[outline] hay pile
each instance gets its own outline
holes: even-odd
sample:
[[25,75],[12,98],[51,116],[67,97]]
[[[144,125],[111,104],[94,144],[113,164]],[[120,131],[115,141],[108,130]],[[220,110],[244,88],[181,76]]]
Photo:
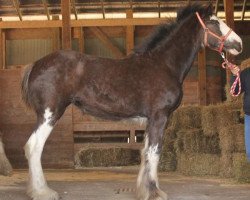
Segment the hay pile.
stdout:
[[137,150],[122,148],[109,148],[105,149],[93,148],[89,148],[87,149],[83,149],[78,152],[75,156],[75,165],[77,168],[86,167],[103,167],[118,166],[139,165],[140,163],[140,152],[141,151]]
[[177,170],[183,174],[188,175],[193,175],[202,176],[211,175],[215,176],[219,174],[220,168],[220,159],[219,155],[215,154],[192,153],[181,153],[178,157],[178,165]]
[[249,164],[246,160],[246,156],[245,153],[234,153],[232,158],[233,164],[233,170],[234,174],[233,174],[235,179],[240,182],[245,182],[250,183],[250,162]]
[[250,181],[250,173],[249,166],[244,159],[245,152],[244,135],[244,125],[240,123],[240,119],[239,102],[231,102],[227,102],[222,104],[199,107],[195,106],[181,107],[173,114],[169,127],[166,132],[165,137],[161,162],[162,164],[161,169],[164,171],[169,171],[175,169],[180,172],[187,175],[216,175],[225,178],[235,178],[241,181]]

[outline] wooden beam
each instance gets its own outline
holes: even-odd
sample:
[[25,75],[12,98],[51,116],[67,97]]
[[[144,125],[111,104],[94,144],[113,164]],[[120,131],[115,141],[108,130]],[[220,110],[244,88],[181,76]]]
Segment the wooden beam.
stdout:
[[234,29],[234,0],[224,0],[224,4],[225,16],[227,25],[233,29]]
[[120,58],[124,57],[124,55],[120,50],[120,49],[113,44],[110,40],[108,36],[102,31],[101,30],[100,28],[96,27],[92,27],[88,28],[94,33],[92,34],[95,34],[97,38],[99,38],[104,45],[108,48],[109,48],[116,58]]
[[215,14],[217,15],[219,7],[219,1],[221,0],[216,0],[215,7]]
[[47,4],[47,0],[42,0],[42,1],[46,15],[47,15],[47,19],[50,20],[50,16],[49,11]]
[[54,28],[52,32],[52,51],[56,51],[60,49],[61,48],[60,41],[60,32],[59,28]]
[[62,22],[62,49],[71,49],[71,23],[70,14],[71,9],[70,4],[70,0],[61,0],[61,4]]
[[207,100],[206,79],[206,53],[205,49],[203,49],[198,52],[198,86],[199,100],[199,104],[201,105],[205,105],[207,104]]
[[78,13],[76,8],[75,1],[76,0],[71,0],[74,13],[76,21],[77,19],[78,21],[78,14],[76,13]]
[[74,28],[73,29],[73,38],[78,40],[78,44],[79,50],[80,52],[84,53],[84,39],[83,34],[84,36],[83,29],[82,27],[76,27]]
[[[127,55],[131,53],[134,48],[134,26],[126,26],[126,53]],[[130,8],[130,10],[127,10],[126,13],[126,17],[131,19],[132,17],[133,19],[133,12]]]
[[246,7],[246,1],[248,0],[244,0],[242,10],[241,20],[244,20],[245,13]]
[[158,17],[161,18],[161,0],[158,0]]
[[17,13],[20,20],[21,22],[22,20],[22,16],[21,11],[19,5],[20,4],[18,0],[12,0],[13,5]]
[[103,19],[105,19],[105,11],[104,4],[104,0],[101,0],[102,9]]
[[17,40],[34,39],[50,39],[52,38],[51,34],[51,30],[53,29],[49,28],[34,29],[30,28],[32,29],[6,29],[5,32],[6,36],[6,40]]
[[3,55],[3,31],[4,30],[0,29],[0,69],[3,69],[4,68],[3,61],[4,60]]
[[[140,18],[134,18],[132,19],[87,19],[71,20],[71,27],[86,27],[107,26],[122,26],[133,25],[140,26],[157,25],[167,20],[165,19],[161,18],[148,18],[144,19]],[[62,21],[60,20],[41,21],[37,20],[38,21],[18,21],[20,22],[12,21],[0,21],[0,28],[6,29],[13,28],[49,28],[62,27]]]

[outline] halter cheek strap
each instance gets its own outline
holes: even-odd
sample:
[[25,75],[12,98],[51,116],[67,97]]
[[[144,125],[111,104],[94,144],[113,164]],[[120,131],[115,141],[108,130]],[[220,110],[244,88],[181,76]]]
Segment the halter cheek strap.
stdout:
[[[219,52],[220,53],[222,52],[224,45],[225,42],[229,35],[231,34],[232,30],[232,29],[229,30],[227,34],[223,36],[219,36],[213,32],[208,29],[203,21],[200,16],[198,12],[196,12],[196,15],[200,23],[204,30],[205,35],[204,36],[204,45],[207,46],[212,49]],[[220,44],[218,48],[212,48],[208,43],[208,35],[210,35],[215,38],[218,39]]]
[[[238,66],[231,63],[226,59],[223,52],[222,51],[226,40],[231,33],[232,31],[232,29],[229,30],[227,34],[223,36],[219,36],[214,33],[208,29],[203,21],[200,16],[198,12],[196,12],[196,15],[200,23],[204,30],[204,45],[220,53],[224,61],[222,64],[222,67],[225,68],[232,69],[236,67],[239,68]],[[241,92],[241,85],[240,74],[240,70],[239,70],[236,76],[237,76],[230,90],[231,95],[234,96],[238,96]],[[218,48],[212,48],[208,43],[208,34],[218,39],[220,43],[220,44]],[[238,92],[239,93],[235,94],[235,91],[237,84],[238,86]]]

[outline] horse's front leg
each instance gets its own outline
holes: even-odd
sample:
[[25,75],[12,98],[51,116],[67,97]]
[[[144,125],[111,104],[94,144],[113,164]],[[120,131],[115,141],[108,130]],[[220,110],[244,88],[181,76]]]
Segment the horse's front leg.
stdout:
[[167,117],[166,113],[162,112],[157,112],[150,118],[149,118],[147,127],[146,131],[145,142],[145,146],[141,154],[141,166],[138,177],[137,182],[137,200],[167,200],[167,196],[159,187],[157,172],[158,164],[161,151],[162,147],[162,139],[166,123],[167,123]]

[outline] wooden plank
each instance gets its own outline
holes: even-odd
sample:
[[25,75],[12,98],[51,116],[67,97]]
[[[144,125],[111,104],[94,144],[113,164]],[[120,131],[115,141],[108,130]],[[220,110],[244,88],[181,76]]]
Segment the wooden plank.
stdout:
[[84,45],[84,32],[82,27],[79,27],[79,37],[78,41],[79,47],[79,51],[83,53],[85,52]]
[[60,48],[60,33],[59,28],[54,28],[52,32],[53,36],[52,37],[52,47],[53,51],[59,50]]
[[3,31],[4,30],[0,29],[0,69],[3,69],[4,68],[3,61],[4,63],[3,59],[4,61],[3,54],[3,47],[4,49],[3,44]]
[[[71,23],[71,27],[86,27],[107,26],[124,26],[131,25],[135,26],[135,25],[139,26],[156,25],[160,23],[165,21],[165,19],[153,18],[148,18],[144,19],[138,18],[135,18],[131,19],[86,19],[72,20]],[[60,20],[53,20],[47,21],[41,20],[38,20],[34,21],[0,21],[0,28],[6,29],[11,28],[47,28],[62,27],[62,21]]]
[[6,34],[6,39],[9,40],[17,40],[34,39],[51,39],[53,37],[52,30],[51,28],[39,28],[41,29],[34,28],[36,29],[31,28],[29,29],[7,29],[5,30]]
[[[135,30],[134,26],[126,26],[126,53],[127,55],[131,53],[134,48],[134,30]],[[132,17],[133,19],[133,12],[130,8],[130,10],[127,10],[126,13],[126,17],[131,19]]]
[[126,123],[112,122],[103,122],[99,123],[95,122],[90,123],[92,122],[84,123],[85,122],[81,123],[74,123],[73,126],[73,131],[122,131],[120,130],[128,131],[132,129],[139,130],[145,130],[146,126],[145,124],[142,125],[134,123],[130,123],[124,124]]
[[198,52],[198,84],[199,100],[199,104],[201,105],[205,105],[207,104],[207,100],[206,98],[207,94],[206,87],[206,56],[205,49],[203,49]]
[[61,0],[61,4],[62,22],[62,49],[71,49],[71,22],[70,15],[71,11],[70,6],[70,0]]
[[113,44],[110,40],[109,38],[100,28],[96,27],[89,27],[90,30],[95,34],[97,38],[99,38],[104,45],[109,49],[111,50],[113,54],[116,58],[120,58],[124,57],[124,55],[120,50],[120,49]]

